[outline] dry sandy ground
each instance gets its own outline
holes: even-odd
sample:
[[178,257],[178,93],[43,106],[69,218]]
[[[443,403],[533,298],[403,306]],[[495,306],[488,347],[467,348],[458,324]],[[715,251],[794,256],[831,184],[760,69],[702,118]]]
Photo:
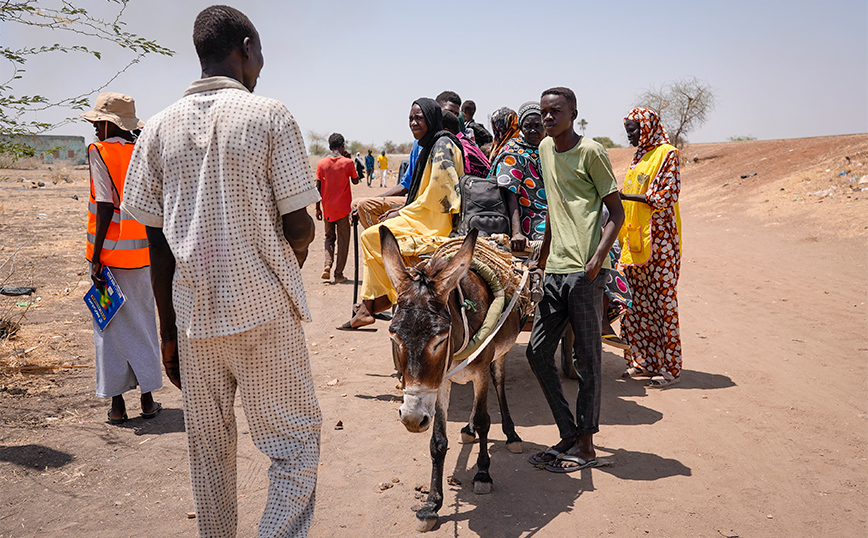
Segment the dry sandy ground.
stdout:
[[[495,409],[491,472],[496,484],[490,496],[473,495],[471,481],[477,446],[457,443],[471,398],[470,386],[456,386],[450,407],[447,474],[454,477],[432,537],[688,536],[695,537],[865,536],[868,531],[868,417],[866,279],[868,223],[868,135],[690,146],[683,173],[684,263],[679,289],[685,368],[681,385],[665,390],[646,389],[641,382],[621,380],[622,354],[605,349],[602,424],[596,439],[599,454],[613,457],[613,466],[559,476],[530,466],[527,455],[556,441],[557,434],[541,392],[524,359],[527,332],[507,357],[509,403],[525,448],[518,456],[506,450]],[[68,184],[57,171],[0,170],[0,283],[38,286],[39,300],[26,310],[18,336],[0,343],[0,537],[63,536],[195,536],[195,520],[186,516],[192,509],[180,392],[168,384],[156,394],[166,409],[153,421],[134,418],[120,428],[105,424],[107,402],[94,397],[91,323],[81,298],[87,286],[83,250],[87,190],[86,171],[70,171]],[[313,537],[414,536],[414,509],[429,478],[428,434],[409,434],[397,420],[400,392],[395,390],[386,322],[374,333],[340,333],[333,328],[350,316],[353,284],[333,285],[321,281],[322,227],[304,271],[315,322],[305,327],[323,418],[321,463]],[[252,536],[264,503],[268,461],[253,446],[239,407],[239,536]],[[1,298],[0,315],[20,318],[28,299]],[[618,178],[623,177],[631,150],[611,151]],[[138,412],[137,393],[127,398],[131,416]],[[78,365],[75,369],[33,369],[36,365]],[[45,188],[30,189],[30,180],[46,182]],[[566,391],[574,394],[576,382],[565,380]],[[356,194],[379,191],[359,185]]]

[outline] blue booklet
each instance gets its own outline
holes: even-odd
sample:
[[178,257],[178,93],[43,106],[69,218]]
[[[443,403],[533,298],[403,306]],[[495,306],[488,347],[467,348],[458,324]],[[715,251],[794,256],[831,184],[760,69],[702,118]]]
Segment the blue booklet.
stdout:
[[125,300],[123,293],[113,275],[108,267],[104,267],[102,275],[106,282],[105,290],[101,292],[93,285],[84,297],[84,301],[90,310],[95,320],[101,331],[108,325],[123,304]]

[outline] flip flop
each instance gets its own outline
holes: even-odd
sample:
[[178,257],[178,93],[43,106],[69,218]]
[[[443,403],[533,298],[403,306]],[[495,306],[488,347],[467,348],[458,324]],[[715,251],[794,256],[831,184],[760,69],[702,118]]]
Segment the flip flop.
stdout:
[[379,329],[374,327],[366,326],[356,327],[352,327],[350,320],[342,325],[335,328],[338,330],[349,331],[375,332]]
[[[392,312],[385,311],[381,312],[373,313],[373,317],[378,320],[387,321],[391,321],[393,318]],[[360,305],[357,304],[353,306],[352,312],[354,317],[358,310]]]
[[530,463],[536,466],[546,466],[554,461],[564,453],[552,447],[550,447],[543,452],[539,452],[530,456],[528,460]]
[[613,334],[606,334],[602,335],[602,342],[608,345],[619,349],[626,350],[630,350],[630,345],[616,334],[612,333]]
[[558,473],[568,473],[583,469],[607,466],[612,462],[595,458],[590,460],[586,460],[577,455],[563,454],[558,457],[556,461],[565,461],[577,464],[569,467],[560,467],[549,464],[545,465],[545,469],[551,472]]
[[665,388],[680,383],[680,377],[670,379],[663,376],[656,376],[651,378],[650,382],[646,386],[650,388]]
[[163,409],[162,405],[158,402],[154,402],[155,406],[155,408],[153,412],[147,413],[142,412],[141,414],[141,418],[146,419],[152,419],[156,417],[158,413]]
[[624,372],[621,377],[625,379],[630,378],[653,377],[659,375],[655,372],[635,367],[629,367]]
[[107,413],[108,423],[111,425],[118,425],[122,424],[128,420],[128,416],[127,413],[123,413],[125,414],[119,419],[115,419],[111,418],[111,415],[109,410]]

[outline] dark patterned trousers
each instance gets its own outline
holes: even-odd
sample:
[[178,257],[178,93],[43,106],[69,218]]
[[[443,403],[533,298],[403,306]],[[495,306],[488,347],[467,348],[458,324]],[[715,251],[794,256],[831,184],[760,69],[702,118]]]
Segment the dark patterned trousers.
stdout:
[[[601,362],[602,348],[601,327],[602,299],[605,279],[600,273],[594,281],[589,281],[584,272],[565,274],[546,274],[544,281],[544,296],[536,308],[533,326],[527,351],[529,363],[540,384],[559,430],[561,439],[578,435],[593,434],[599,432],[599,422],[601,395]],[[575,336],[572,358],[576,371],[579,375],[575,420],[565,397],[555,361],[555,353],[568,322]]]

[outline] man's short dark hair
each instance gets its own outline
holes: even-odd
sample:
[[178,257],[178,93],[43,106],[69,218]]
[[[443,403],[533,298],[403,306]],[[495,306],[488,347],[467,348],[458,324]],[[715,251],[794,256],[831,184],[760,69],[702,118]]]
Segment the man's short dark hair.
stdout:
[[442,118],[443,128],[448,131],[454,134],[458,134],[460,127],[460,122],[458,116],[450,111],[442,111]]
[[571,89],[564,87],[555,87],[546,90],[541,94],[541,98],[547,95],[556,95],[564,97],[572,106],[574,110],[577,110],[577,102],[575,94]]
[[461,107],[462,102],[460,96],[456,92],[447,90],[440,93],[435,99],[436,102],[442,106],[444,102],[449,102],[454,103],[457,107]]
[[241,48],[246,37],[252,38],[258,35],[253,23],[242,13],[236,9],[223,5],[214,5],[201,11],[194,22],[193,39],[196,50],[201,63],[222,61],[234,50]]
[[344,137],[338,133],[334,133],[329,136],[328,141],[329,145],[329,149],[332,150],[339,148],[344,145],[345,141]]
[[476,111],[476,107],[475,102],[471,100],[466,100],[461,106],[461,111],[466,115],[473,116]]

